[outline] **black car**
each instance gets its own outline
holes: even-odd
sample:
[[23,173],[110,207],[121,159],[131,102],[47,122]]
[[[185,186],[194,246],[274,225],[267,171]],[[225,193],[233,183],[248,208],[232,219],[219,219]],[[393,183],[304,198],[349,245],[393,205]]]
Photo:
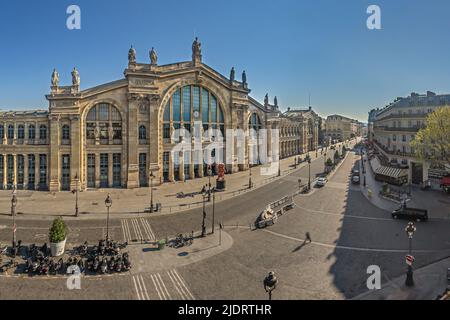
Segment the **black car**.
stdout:
[[419,221],[427,221],[428,219],[428,211],[424,209],[402,207],[392,212],[392,217],[395,219],[405,219]]

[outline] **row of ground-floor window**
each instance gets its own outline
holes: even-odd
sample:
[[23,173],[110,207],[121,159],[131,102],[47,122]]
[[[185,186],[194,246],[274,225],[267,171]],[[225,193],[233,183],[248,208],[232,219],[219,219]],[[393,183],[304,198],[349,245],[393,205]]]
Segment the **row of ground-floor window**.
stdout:
[[17,189],[40,190],[48,190],[48,158],[46,154],[32,154],[26,155],[6,154],[4,155],[0,155],[0,173],[1,189],[13,189],[14,185]]

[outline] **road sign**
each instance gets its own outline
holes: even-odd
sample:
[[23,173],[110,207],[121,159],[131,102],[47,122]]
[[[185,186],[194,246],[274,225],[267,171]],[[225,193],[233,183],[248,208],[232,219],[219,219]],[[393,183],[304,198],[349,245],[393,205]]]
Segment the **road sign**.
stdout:
[[406,258],[406,264],[407,264],[411,266],[415,260],[414,256],[410,255],[407,255]]

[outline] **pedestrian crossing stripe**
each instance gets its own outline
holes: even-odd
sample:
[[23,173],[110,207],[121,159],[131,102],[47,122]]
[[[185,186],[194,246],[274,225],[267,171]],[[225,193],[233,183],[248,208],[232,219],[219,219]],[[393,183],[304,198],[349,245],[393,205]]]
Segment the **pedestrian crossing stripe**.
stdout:
[[158,273],[147,275],[140,274],[131,276],[137,300],[195,300],[195,297],[189,289],[185,281],[177,271],[175,269],[162,273]]
[[148,220],[144,218],[134,218],[132,219],[125,219],[121,220],[121,225],[123,236],[124,242],[149,241],[156,241],[156,236]]

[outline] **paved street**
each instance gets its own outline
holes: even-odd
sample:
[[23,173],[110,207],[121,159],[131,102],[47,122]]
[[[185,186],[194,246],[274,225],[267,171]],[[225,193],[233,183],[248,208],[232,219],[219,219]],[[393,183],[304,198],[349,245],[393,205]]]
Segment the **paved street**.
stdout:
[[[298,189],[298,179],[308,180],[308,168],[304,167],[282,178],[255,190],[217,204],[215,210],[216,223],[221,221],[225,226],[225,232],[231,236],[233,245],[222,252],[183,264],[164,268],[155,267],[141,272],[122,275],[86,278],[81,292],[70,292],[65,287],[65,279],[17,278],[0,277],[0,286],[9,290],[1,290],[0,298],[39,298],[42,290],[53,288],[49,297],[59,299],[213,299],[262,299],[266,298],[261,282],[270,270],[276,271],[280,282],[273,299],[349,299],[366,292],[367,266],[376,264],[381,268],[383,285],[405,273],[404,257],[407,252],[408,242],[404,229],[406,222],[392,220],[389,213],[370,203],[358,187],[349,183],[351,169],[359,158],[350,152],[345,160],[332,176],[326,186],[307,195],[295,196],[296,207],[281,217],[275,225],[263,230],[251,231],[249,227],[259,213],[269,202],[277,200]],[[110,232],[116,240],[126,240],[139,246],[142,239],[150,242],[168,236],[200,229],[202,219],[201,208],[188,211],[152,217],[137,216],[124,219],[112,219]],[[450,224],[448,220],[431,218],[429,222],[418,224],[413,243],[416,269],[450,256]],[[71,232],[68,242],[77,243],[87,240],[93,243],[105,233],[105,219],[69,221]],[[41,243],[45,241],[49,223],[47,219],[37,220],[22,219],[16,235],[27,243],[34,242]],[[311,164],[312,175],[322,172],[324,159],[320,158]],[[0,238],[3,243],[11,240],[11,231],[5,227],[0,232]],[[211,204],[207,207],[209,231],[211,227]],[[309,231],[313,243],[305,243],[305,235]],[[7,226],[10,218],[2,217],[0,224]],[[153,252],[146,252],[150,259],[157,259]]]

